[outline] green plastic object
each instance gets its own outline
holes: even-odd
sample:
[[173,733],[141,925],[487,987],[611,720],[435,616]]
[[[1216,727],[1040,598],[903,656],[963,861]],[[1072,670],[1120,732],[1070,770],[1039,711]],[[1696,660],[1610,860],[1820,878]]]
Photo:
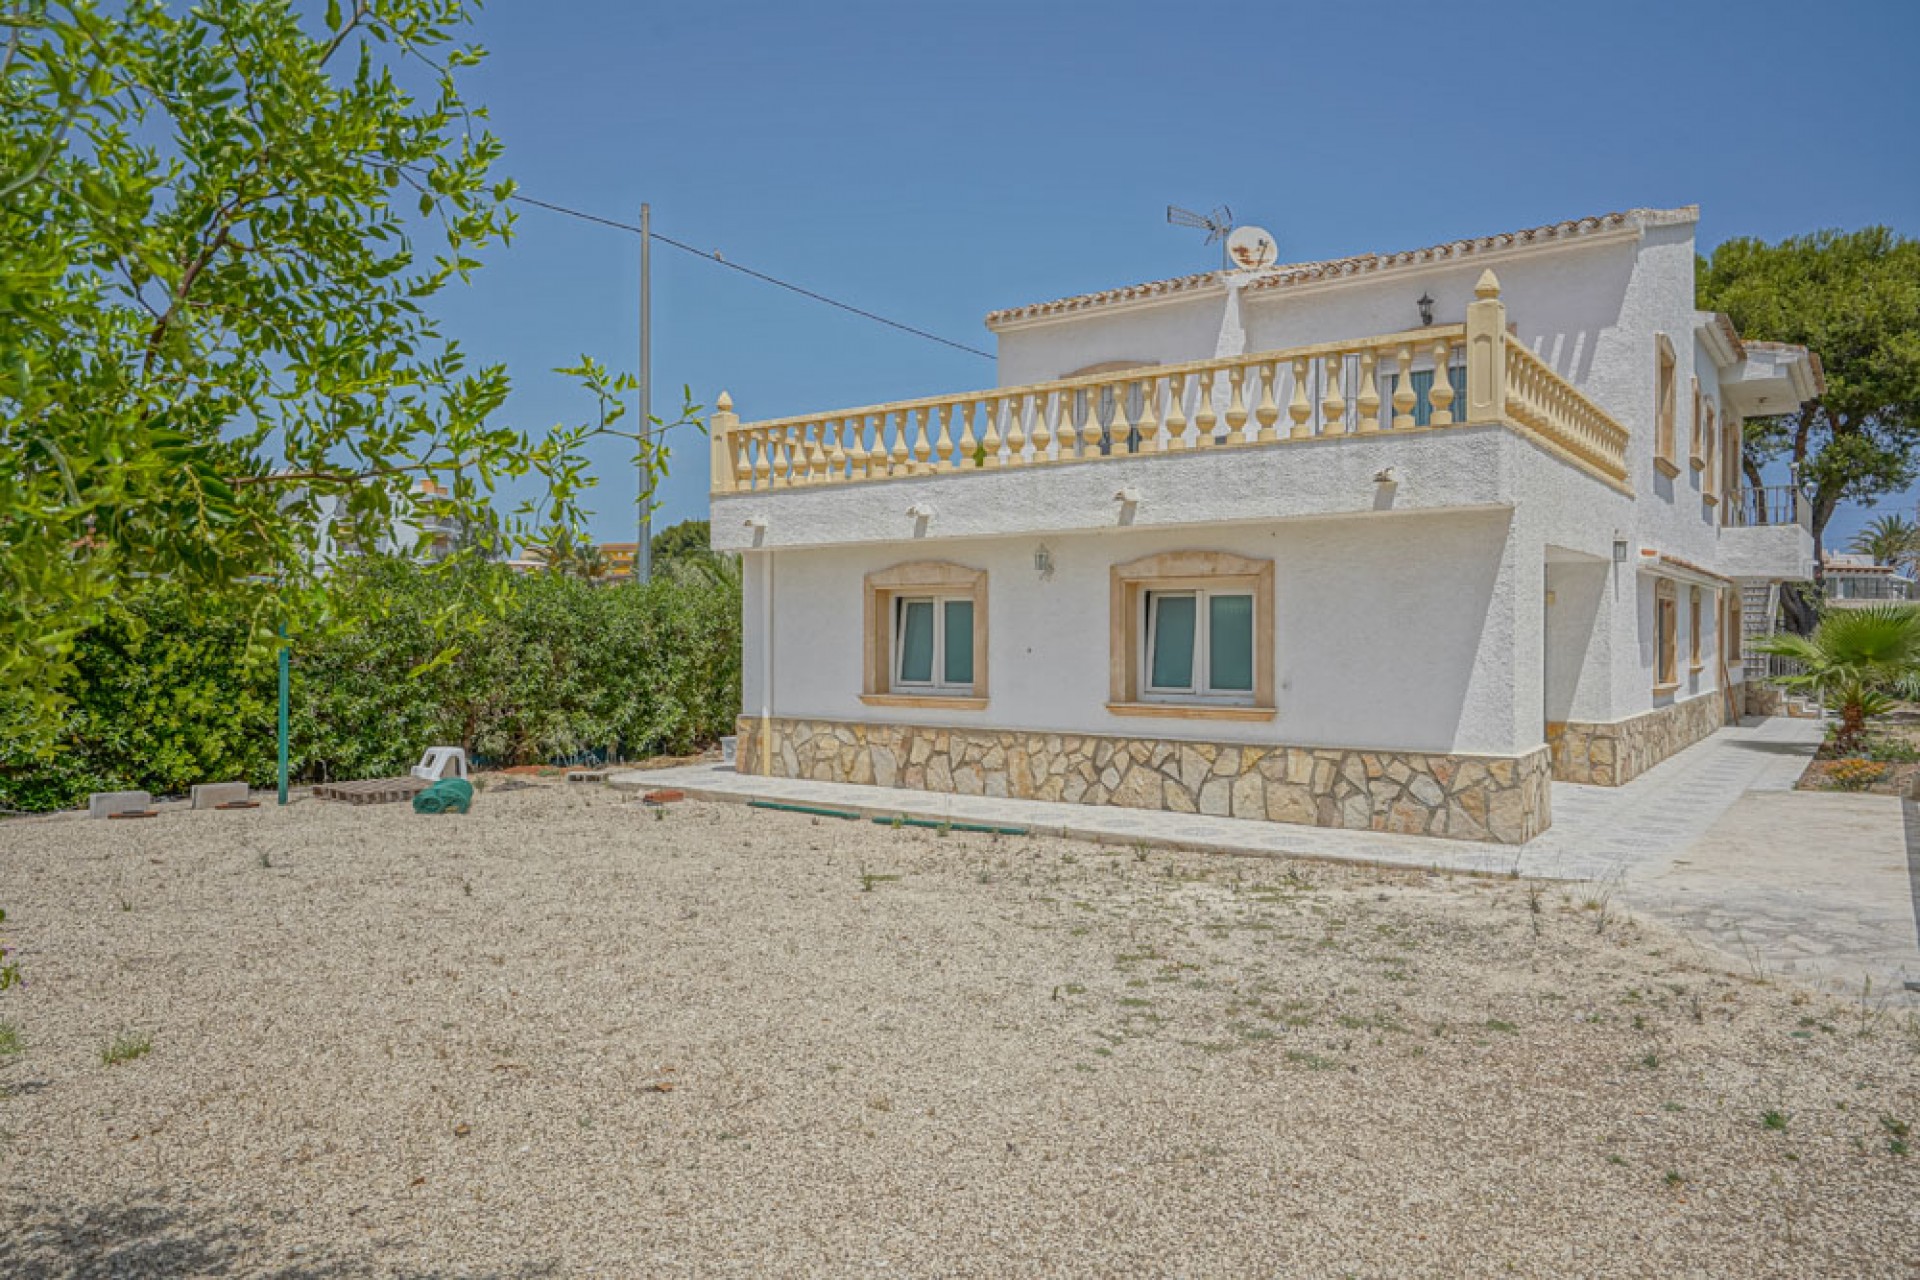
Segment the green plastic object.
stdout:
[[417,794],[413,800],[413,809],[417,814],[465,813],[469,811],[474,793],[473,785],[465,779],[452,778],[438,781]]
[[901,816],[878,816],[871,818],[874,824],[962,832],[1027,836],[1031,834],[1029,828],[952,821],[921,819]]
[[850,820],[856,820],[860,815],[852,812],[823,807],[758,800],[750,800],[747,807],[754,808]]

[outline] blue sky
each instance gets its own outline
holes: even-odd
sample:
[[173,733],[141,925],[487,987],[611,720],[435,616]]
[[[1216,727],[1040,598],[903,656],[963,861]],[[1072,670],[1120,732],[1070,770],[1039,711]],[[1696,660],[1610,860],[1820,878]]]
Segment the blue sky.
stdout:
[[[982,315],[996,307],[1211,268],[1218,251],[1163,221],[1168,202],[1204,209],[1220,203],[1277,233],[1286,261],[1408,247],[1637,205],[1702,204],[1701,244],[1877,223],[1920,234],[1920,172],[1909,141],[1920,125],[1919,4],[1862,1],[1579,5],[1000,3],[523,3],[495,0],[474,31],[491,56],[467,83],[508,148],[504,166],[527,194],[631,222],[649,200],[658,232],[988,351]],[[660,245],[654,250],[655,412],[677,406],[682,383],[705,405],[724,386],[746,419],[991,385],[992,363],[824,307]],[[528,427],[583,418],[590,408],[553,369],[585,353],[632,370],[637,343],[636,238],[527,208],[512,246],[493,252],[472,287],[442,296],[449,329],[480,359],[507,361],[518,385],[508,415]],[[634,483],[620,448],[597,453],[596,539],[631,539]],[[706,512],[704,439],[685,430],[656,527]],[[1845,510],[1828,535],[1833,546],[1868,516]]]

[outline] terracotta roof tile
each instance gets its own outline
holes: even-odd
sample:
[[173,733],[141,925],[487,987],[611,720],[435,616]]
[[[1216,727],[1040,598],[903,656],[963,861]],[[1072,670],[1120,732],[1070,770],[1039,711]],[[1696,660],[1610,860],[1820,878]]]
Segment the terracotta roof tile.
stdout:
[[1245,277],[1248,291],[1263,291],[1316,282],[1369,275],[1387,270],[1560,241],[1632,226],[1653,226],[1698,220],[1698,205],[1669,210],[1638,209],[1552,223],[1517,231],[1450,242],[1389,254],[1366,254],[1274,267],[1255,274],[1220,270],[1107,290],[992,312],[985,318],[989,329],[1022,320],[1060,316],[1131,302],[1205,290],[1234,277]]

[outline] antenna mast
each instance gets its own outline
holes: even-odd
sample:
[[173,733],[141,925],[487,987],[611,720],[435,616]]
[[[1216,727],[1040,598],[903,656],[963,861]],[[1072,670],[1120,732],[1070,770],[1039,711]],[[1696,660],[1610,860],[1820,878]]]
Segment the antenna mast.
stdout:
[[1222,267],[1231,267],[1232,263],[1225,248],[1225,240],[1234,228],[1233,217],[1230,207],[1223,205],[1217,206],[1207,215],[1178,206],[1169,204],[1166,209],[1166,220],[1171,225],[1204,230],[1208,233],[1205,240],[1205,244],[1222,243]]

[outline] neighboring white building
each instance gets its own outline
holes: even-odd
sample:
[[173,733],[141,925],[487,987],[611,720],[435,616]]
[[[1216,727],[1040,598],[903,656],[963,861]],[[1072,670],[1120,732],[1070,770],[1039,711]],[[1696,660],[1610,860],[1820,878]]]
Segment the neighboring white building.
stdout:
[[1802,349],[1741,341],[1724,317],[1695,310],[1695,208],[1607,215],[1408,252],[1188,277],[992,313],[1001,385],[980,392],[741,424],[724,394],[713,422],[712,545],[745,554],[745,690],[738,761],[755,772],[1520,842],[1549,825],[1549,778],[1618,784],[1715,730],[1742,708],[1741,589],[1812,576],[1805,500],[1792,492],[1739,489],[1742,416],[1782,412],[1821,392],[1818,360]]
[[1862,555],[1827,553],[1824,559],[1823,585],[1826,600],[1835,607],[1859,607],[1872,604],[1907,602],[1915,600],[1915,579],[1898,566],[1878,564],[1871,557]]
[[[459,522],[434,510],[433,501],[445,497],[445,490],[431,478],[422,478],[414,485],[412,509],[391,519],[386,533],[371,550],[374,555],[415,557],[435,562],[448,558],[460,544]],[[318,539],[314,563],[325,571],[345,557],[361,553],[352,538],[337,535],[335,525],[342,525],[346,498],[335,495],[321,495],[316,499]],[[296,493],[288,499],[295,502],[303,495]]]

